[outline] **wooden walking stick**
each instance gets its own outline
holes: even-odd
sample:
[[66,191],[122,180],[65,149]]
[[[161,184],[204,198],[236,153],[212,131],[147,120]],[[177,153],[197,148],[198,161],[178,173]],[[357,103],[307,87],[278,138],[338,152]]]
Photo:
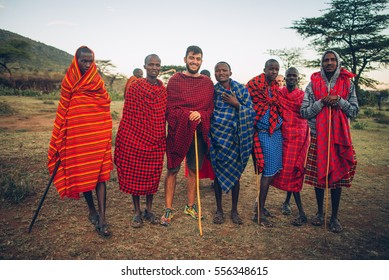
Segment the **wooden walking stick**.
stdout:
[[37,209],[30,224],[28,232],[29,233],[31,232],[33,225],[37,217],[42,206],[49,189],[54,178],[56,174],[59,167],[61,161],[59,160],[58,160],[54,168],[53,173],[50,179],[43,195],[41,199]]
[[330,154],[331,134],[331,127],[332,119],[331,121],[332,115],[332,109],[333,108],[329,107],[329,115],[328,134],[327,153],[327,157],[326,176],[326,183],[325,206],[325,215],[324,220],[325,240],[326,245],[327,243],[326,235],[327,229],[327,223],[328,207],[329,199],[328,201],[329,191],[329,172]]
[[202,224],[201,220],[202,216],[201,207],[200,195],[199,184],[199,169],[198,150],[197,132],[196,129],[194,133],[195,143],[195,149],[196,167],[196,188],[197,192],[198,208],[198,223],[200,236],[202,236]]

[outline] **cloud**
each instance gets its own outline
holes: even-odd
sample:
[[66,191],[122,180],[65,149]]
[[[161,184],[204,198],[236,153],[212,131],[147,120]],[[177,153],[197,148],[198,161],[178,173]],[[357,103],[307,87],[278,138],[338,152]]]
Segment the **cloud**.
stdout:
[[47,26],[66,26],[70,27],[73,26],[77,26],[77,24],[72,22],[59,20],[57,21],[52,21],[48,23],[47,22]]

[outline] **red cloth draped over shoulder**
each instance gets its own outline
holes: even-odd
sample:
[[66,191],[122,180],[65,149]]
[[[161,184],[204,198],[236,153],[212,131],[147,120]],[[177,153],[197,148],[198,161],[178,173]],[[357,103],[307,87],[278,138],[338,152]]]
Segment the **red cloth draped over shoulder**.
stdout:
[[81,73],[75,56],[62,82],[61,89],[61,96],[58,107],[48,153],[48,168],[51,175],[57,162],[60,159],[60,165],[54,179],[54,183],[61,197],[79,198],[79,193],[95,190],[97,182],[103,182],[110,179],[110,172],[113,167],[111,151],[112,131],[112,121],[110,113],[110,98],[105,88],[104,83],[97,71],[94,61],[84,76]]
[[276,174],[272,182],[272,185],[285,191],[297,192],[301,191],[303,184],[306,158],[309,146],[310,138],[307,120],[301,117],[300,112],[302,101],[304,97],[304,90],[296,89],[291,92],[288,91],[287,87],[280,88],[279,96],[279,100],[282,107],[283,115],[282,131],[283,141],[283,168],[280,172]]
[[149,84],[145,78],[140,78],[132,84],[126,94],[122,117],[116,138],[115,145],[115,155],[114,160],[117,168],[119,181],[120,190],[137,196],[153,194],[157,192],[162,171],[164,156],[166,149],[166,120],[165,120],[167,96],[166,89],[161,81],[154,85]]
[[[327,163],[329,159],[329,165],[328,180],[329,184],[335,183],[349,174],[349,172],[355,164],[355,159],[353,153],[349,121],[345,113],[337,106],[332,108],[325,106],[316,117],[317,152],[318,184],[325,184],[326,179]],[[351,79],[355,75],[342,68],[333,88],[329,92],[326,84],[319,71],[311,75],[312,88],[316,101],[328,95],[338,95],[344,99],[347,99],[349,94]],[[330,155],[328,160],[328,139],[330,142]],[[329,121],[331,121],[331,131],[329,131]],[[329,119],[329,110],[331,110],[331,119]]]
[[[207,77],[203,75],[195,77],[189,76],[182,73],[176,73],[170,79],[167,86],[167,106],[166,119],[168,123],[167,150],[167,165],[169,169],[179,166],[186,155],[194,138],[194,132],[197,127],[197,131],[201,134],[209,150],[210,144],[210,140],[208,134],[210,127],[210,121],[213,110],[213,97],[214,87],[212,81]],[[201,122],[197,123],[189,120],[190,111],[198,111],[201,115]]]
[[[278,116],[282,116],[282,109],[278,100],[278,94],[279,88],[278,83],[274,80],[270,85],[267,81],[264,73],[251,79],[246,85],[252,99],[254,108],[256,115],[254,122],[254,127],[257,128],[257,123],[264,115],[269,108],[270,110],[269,125],[269,133],[272,134],[278,122]],[[254,135],[253,155],[256,163],[255,166],[255,170],[259,173],[263,172],[264,164],[264,159],[261,147],[258,136],[258,132],[255,128]],[[269,90],[271,91],[272,97],[269,96]]]

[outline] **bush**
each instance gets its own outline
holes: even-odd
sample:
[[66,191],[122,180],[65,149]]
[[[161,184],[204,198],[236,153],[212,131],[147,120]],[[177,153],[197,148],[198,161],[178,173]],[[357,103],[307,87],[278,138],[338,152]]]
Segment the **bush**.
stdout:
[[15,111],[8,103],[3,101],[3,102],[0,103],[0,115],[3,116],[7,116],[11,115],[15,113]]
[[367,126],[367,123],[363,122],[361,122],[357,121],[353,123],[352,128],[360,130],[364,130]]
[[389,116],[385,115],[386,114],[377,113],[373,115],[375,119],[376,122],[382,124],[389,124]]
[[372,117],[374,114],[374,110],[372,108],[368,108],[364,110],[364,115],[366,115],[368,117]]
[[10,176],[11,175],[5,175],[7,176],[1,178],[0,189],[0,194],[3,201],[6,200],[10,201],[12,203],[19,203],[32,193],[29,184],[30,186],[29,182],[24,179],[15,179]]

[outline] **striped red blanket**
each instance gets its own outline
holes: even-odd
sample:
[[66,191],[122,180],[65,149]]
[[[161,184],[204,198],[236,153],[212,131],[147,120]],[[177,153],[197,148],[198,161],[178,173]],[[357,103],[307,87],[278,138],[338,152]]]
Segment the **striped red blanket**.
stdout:
[[145,78],[140,78],[131,85],[126,93],[123,114],[119,127],[115,143],[115,156],[114,158],[118,174],[120,190],[137,196],[154,194],[157,192],[161,175],[166,147],[166,128],[165,124],[166,104],[166,100],[167,96],[166,89],[160,80],[157,85],[152,85],[147,82]]
[[110,172],[113,168],[111,152],[112,130],[112,121],[110,113],[110,98],[105,88],[104,83],[97,71],[94,61],[88,71],[82,76],[75,56],[62,82],[60,99],[48,152],[48,168],[51,175],[57,160],[61,161],[56,175],[54,179],[54,184],[62,198],[67,197],[78,199],[80,193],[94,190],[98,182],[103,182],[110,179]]

